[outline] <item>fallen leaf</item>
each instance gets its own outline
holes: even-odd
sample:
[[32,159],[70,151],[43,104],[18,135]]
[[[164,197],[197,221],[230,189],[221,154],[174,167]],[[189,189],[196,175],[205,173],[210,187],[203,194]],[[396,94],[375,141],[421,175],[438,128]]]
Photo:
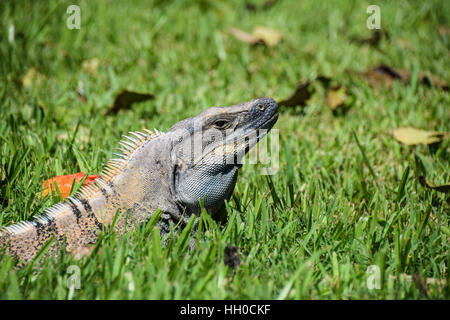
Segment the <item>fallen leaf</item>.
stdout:
[[239,255],[239,248],[236,246],[227,245],[225,249],[224,256],[224,263],[234,269],[236,269],[240,264],[241,263]]
[[128,109],[134,103],[150,100],[156,98],[151,94],[139,93],[126,90],[122,90],[116,97],[111,107],[106,111],[105,116],[111,114],[117,114],[117,112],[123,109]]
[[384,65],[379,65],[364,72],[363,74],[368,82],[373,87],[379,88],[383,86],[389,89],[393,84],[395,80],[403,80],[404,75],[399,73],[398,71],[394,69]]
[[309,81],[305,81],[307,82],[299,82],[297,86],[296,87],[295,91],[289,98],[282,100],[278,102],[279,106],[293,107],[298,106],[305,106],[307,101],[311,96],[312,94],[309,89],[311,82]]
[[[379,65],[366,71],[361,74],[366,78],[366,79],[372,87],[379,88],[383,86],[389,88],[393,85],[394,81],[400,81],[403,83],[409,83],[411,79],[412,72],[408,70],[402,69],[398,69],[390,67],[386,65]],[[448,91],[449,87],[447,83],[439,78],[435,76],[428,73],[420,72],[418,74],[418,82],[424,84],[428,86],[434,86],[442,89]]]
[[46,77],[41,73],[34,67],[31,67],[25,74],[22,78],[22,84],[25,88],[29,88],[33,86],[38,86],[38,87],[42,84]]
[[444,91],[448,91],[449,90],[449,86],[446,82],[439,78],[434,75],[425,73],[419,73],[419,78],[422,83],[428,86],[434,86],[443,89]]
[[95,57],[95,58],[84,60],[81,67],[83,71],[86,71],[90,73],[95,78],[97,78],[98,74],[98,69],[101,63],[100,59]]
[[239,29],[233,27],[229,27],[228,29],[229,33],[242,42],[254,45],[260,44],[264,44],[263,40],[249,33],[243,31]]
[[449,137],[450,137],[450,133],[448,132],[427,131],[408,127],[406,128],[398,128],[393,130],[393,134],[396,140],[406,145],[429,144],[436,143],[440,142]]
[[344,106],[347,99],[347,96],[346,91],[344,87],[340,85],[333,87],[328,91],[327,98],[326,96],[327,103],[331,110],[333,111],[340,107]]
[[[56,193],[56,189],[54,184],[56,183],[63,199],[69,197],[72,186],[74,180],[79,183],[83,180],[86,175],[82,172],[73,174],[57,176],[47,180],[45,180],[42,184],[43,189],[42,193],[42,197],[46,197],[51,193]],[[84,187],[90,183],[94,180],[100,176],[97,175],[89,175],[83,183]]]
[[279,43],[283,39],[282,33],[276,30],[260,26],[254,28],[253,33],[248,33],[239,29],[232,27],[228,28],[229,33],[242,42],[254,45],[265,45],[273,47]]
[[448,193],[450,192],[450,184],[446,184],[438,186],[435,186],[430,183],[426,178],[425,176],[419,176],[418,179],[421,185],[427,188],[429,188],[435,190],[439,192]]
[[276,45],[281,41],[283,37],[282,33],[276,30],[275,30],[260,26],[257,26],[253,31],[253,35],[258,38],[262,39],[265,44],[272,47]]

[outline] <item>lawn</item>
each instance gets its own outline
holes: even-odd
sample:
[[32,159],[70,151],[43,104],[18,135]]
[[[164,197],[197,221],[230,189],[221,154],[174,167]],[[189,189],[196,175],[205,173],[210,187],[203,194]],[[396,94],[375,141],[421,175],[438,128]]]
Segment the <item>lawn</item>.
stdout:
[[[242,167],[233,197],[227,204],[228,223],[220,226],[203,214],[204,230],[196,233],[197,247],[189,251],[187,232],[164,242],[151,223],[121,236],[107,229],[97,244],[97,252],[80,260],[65,254],[16,270],[10,257],[0,256],[0,299],[450,299],[450,194],[425,187],[417,178],[424,175],[434,186],[450,183],[450,139],[434,144],[404,145],[394,138],[393,129],[407,127],[444,132],[450,131],[450,98],[447,90],[421,80],[422,71],[449,84],[450,1],[274,1],[111,1],[0,1],[0,226],[5,226],[27,219],[61,200],[58,195],[40,198],[41,183],[50,177],[78,172],[97,174],[113,152],[122,134],[146,128],[166,131],[176,122],[215,105],[227,106],[265,95],[281,101],[294,93],[297,83],[310,81],[310,99],[301,106],[280,106],[280,116],[275,128],[279,134],[279,171],[273,175],[262,175],[259,165],[246,164]],[[230,33],[229,26],[251,33],[255,26],[263,26],[282,33],[282,41],[273,45],[253,45],[239,40]],[[365,71],[380,64],[412,72],[410,78],[376,87],[363,76]],[[122,89],[155,95],[155,99],[137,103],[115,113],[104,114]],[[375,45],[354,38],[369,38],[367,6],[375,3],[380,7],[381,40]],[[325,98],[327,88],[320,79],[328,79],[330,87],[345,88],[344,102],[333,111]],[[81,9],[80,29],[68,29],[66,7],[76,3]],[[227,245],[237,247],[240,263],[235,269],[225,263]],[[79,289],[68,289],[67,281],[79,270]],[[379,274],[379,287],[368,281]]]

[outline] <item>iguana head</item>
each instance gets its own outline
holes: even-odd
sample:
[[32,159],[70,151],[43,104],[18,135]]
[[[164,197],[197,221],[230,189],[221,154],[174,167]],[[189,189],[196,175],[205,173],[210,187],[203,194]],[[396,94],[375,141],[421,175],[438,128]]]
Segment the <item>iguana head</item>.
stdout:
[[199,201],[203,201],[205,208],[212,213],[220,209],[224,200],[231,196],[236,182],[238,170],[246,153],[272,128],[278,118],[277,103],[271,98],[262,98],[227,107],[213,107],[206,110],[197,116],[182,121],[173,126],[169,132],[174,135],[172,154],[172,162],[173,168],[172,172],[171,191],[178,204],[192,212],[196,213],[200,211]]

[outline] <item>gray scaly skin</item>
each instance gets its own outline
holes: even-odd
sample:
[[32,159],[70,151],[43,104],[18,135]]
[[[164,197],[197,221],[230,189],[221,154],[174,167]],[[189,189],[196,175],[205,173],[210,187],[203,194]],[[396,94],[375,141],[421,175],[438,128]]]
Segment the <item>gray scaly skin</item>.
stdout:
[[232,195],[243,156],[274,126],[278,116],[276,101],[270,98],[262,98],[228,107],[212,107],[198,115],[178,122],[166,134],[156,131],[132,132],[120,142],[119,153],[113,153],[116,157],[108,162],[100,175],[93,183],[84,187],[76,194],[49,208],[42,214],[29,221],[19,223],[0,229],[0,248],[4,247],[9,255],[17,258],[22,264],[31,261],[52,236],[56,241],[52,242],[49,248],[50,252],[56,252],[60,244],[65,244],[66,251],[75,252],[96,242],[98,235],[103,228],[111,225],[115,217],[119,217],[115,225],[115,231],[120,233],[149,220],[157,209],[162,210],[161,218],[158,225],[162,232],[168,232],[172,223],[183,227],[192,215],[199,215],[202,201],[205,208],[214,218],[223,208],[224,202]]

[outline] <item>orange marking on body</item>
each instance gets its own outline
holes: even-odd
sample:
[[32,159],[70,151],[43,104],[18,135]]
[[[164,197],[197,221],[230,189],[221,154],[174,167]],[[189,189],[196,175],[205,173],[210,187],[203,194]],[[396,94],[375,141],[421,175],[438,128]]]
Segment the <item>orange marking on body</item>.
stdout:
[[[70,194],[71,188],[74,180],[79,183],[86,177],[85,173],[80,172],[75,174],[63,175],[57,176],[44,181],[42,184],[43,190],[42,196],[44,197],[48,196],[52,192],[56,193],[55,185],[55,181],[63,199],[68,197]],[[83,187],[87,185],[100,176],[97,175],[91,175],[87,177],[83,183]]]

